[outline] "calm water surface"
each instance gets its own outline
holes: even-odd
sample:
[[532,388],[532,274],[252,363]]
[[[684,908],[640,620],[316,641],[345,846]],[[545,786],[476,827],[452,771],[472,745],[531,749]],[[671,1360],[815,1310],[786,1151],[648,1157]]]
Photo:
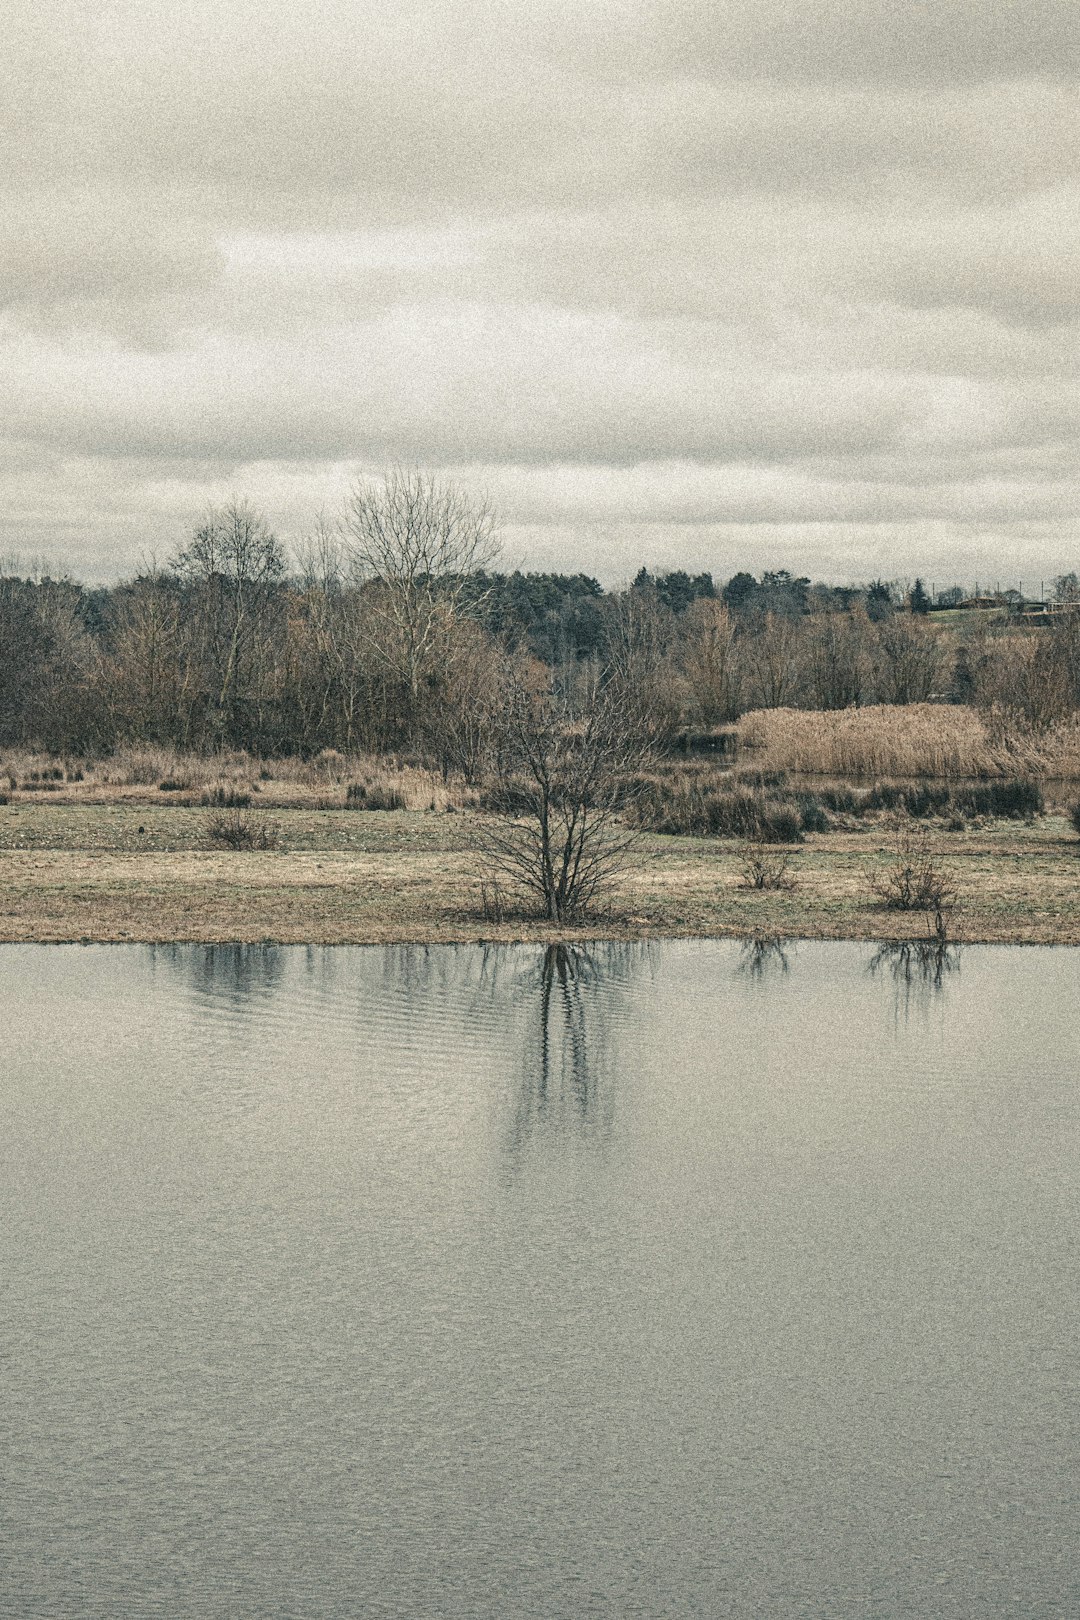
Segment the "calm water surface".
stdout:
[[1077,1461],[1078,954],[987,947],[930,965],[839,943],[755,950],[721,942],[553,953],[542,949],[0,948],[0,1615],[62,1620],[216,1617],[1059,1616],[1080,1614]]

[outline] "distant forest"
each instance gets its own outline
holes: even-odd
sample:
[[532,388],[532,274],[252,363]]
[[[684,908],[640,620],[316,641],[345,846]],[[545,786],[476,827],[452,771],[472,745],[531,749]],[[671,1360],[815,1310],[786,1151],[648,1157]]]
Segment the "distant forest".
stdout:
[[111,587],[85,587],[70,579],[0,570],[0,743],[88,756],[136,742],[207,751],[241,747],[265,756],[355,750],[408,754],[469,774],[509,660],[539,683],[589,682],[614,688],[639,723],[660,741],[724,726],[749,709],[788,707],[814,709],[934,701],[997,709],[1036,729],[1053,726],[1080,709],[1080,590],[1074,574],[1056,581],[1058,609],[1024,616],[1014,595],[963,610],[959,590],[933,602],[921,581],[904,590],[883,581],[838,589],[779,571],[718,581],[707,573],[641,571],[628,588],[611,591],[584,574],[498,572],[487,516],[431,485],[425,497],[455,502],[455,520],[414,546],[372,503],[357,502],[351,529],[319,534],[292,558],[255,510],[240,501],[214,512],[168,563]]

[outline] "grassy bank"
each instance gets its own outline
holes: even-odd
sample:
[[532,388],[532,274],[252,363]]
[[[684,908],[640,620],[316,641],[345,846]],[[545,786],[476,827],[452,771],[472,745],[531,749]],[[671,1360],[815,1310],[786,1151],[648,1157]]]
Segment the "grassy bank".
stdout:
[[[273,820],[277,847],[259,851],[222,851],[207,847],[207,811],[194,804],[178,807],[153,788],[118,787],[112,798],[79,782],[58,793],[20,793],[0,810],[0,941],[262,941],[322,943],[567,938],[575,931],[519,916],[495,923],[484,916],[475,843],[479,812],[430,807],[386,812],[355,811],[284,802],[266,785],[270,809],[254,803],[251,815]],[[740,841],[645,834],[634,865],[580,936],[626,938],[781,934],[817,938],[907,937],[926,932],[924,917],[889,911],[872,894],[871,878],[892,856],[888,828],[881,822],[808,835],[792,856],[793,890],[757,892],[742,887]],[[966,941],[1080,942],[1080,844],[1063,816],[1049,815],[1030,822],[987,822],[958,831],[929,827],[929,847],[944,863],[961,902],[954,929]]]

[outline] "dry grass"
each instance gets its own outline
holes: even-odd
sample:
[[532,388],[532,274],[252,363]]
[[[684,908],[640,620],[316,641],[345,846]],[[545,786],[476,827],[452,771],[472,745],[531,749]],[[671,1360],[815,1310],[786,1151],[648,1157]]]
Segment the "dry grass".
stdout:
[[833,711],[761,710],[744,715],[738,726],[740,744],[764,770],[823,775],[852,781],[924,777],[950,780],[955,778],[1037,776],[1069,779],[1080,776],[1080,726],[1073,724],[1036,738],[1011,726],[1000,716],[985,718],[978,710],[961,706],[914,704],[906,706],[878,706]]
[[312,759],[265,760],[240,750],[205,756],[160,747],[122,748],[99,761],[69,760],[28,750],[8,749],[0,757],[0,788],[13,802],[46,794],[74,803],[170,802],[225,806],[249,802],[275,808],[398,807],[409,810],[463,810],[476,804],[477,793],[460,781],[448,780],[411,760],[326,751]]
[[[585,928],[567,929],[521,917],[489,893],[486,908],[473,843],[476,817],[401,812],[373,815],[315,811],[309,806],[275,812],[281,841],[275,850],[235,852],[206,849],[204,810],[136,800],[66,807],[48,798],[0,808],[0,940],[270,940],[314,943],[528,938],[774,935],[829,938],[927,937],[927,921],[920,912],[886,911],[871,891],[871,879],[896,857],[881,826],[810,835],[798,854],[798,889],[758,890],[741,886],[742,842],[644,836],[641,861],[612,894],[607,911]],[[929,852],[946,860],[961,902],[963,939],[1080,943],[1080,844],[1065,818],[1049,817],[1032,822],[993,823],[958,834],[930,829]]]

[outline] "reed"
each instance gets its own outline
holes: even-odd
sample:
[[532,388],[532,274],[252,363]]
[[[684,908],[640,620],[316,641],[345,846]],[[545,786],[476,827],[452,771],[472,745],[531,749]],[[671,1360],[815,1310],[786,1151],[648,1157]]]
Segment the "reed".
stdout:
[[1051,776],[1065,779],[1080,775],[1080,728],[1072,722],[1036,738],[1011,724],[1007,717],[962,706],[920,703],[902,706],[886,705],[827,711],[780,709],[751,711],[738,724],[740,748],[753,756],[757,770],[830,776],[851,782],[889,778],[1021,778]]

